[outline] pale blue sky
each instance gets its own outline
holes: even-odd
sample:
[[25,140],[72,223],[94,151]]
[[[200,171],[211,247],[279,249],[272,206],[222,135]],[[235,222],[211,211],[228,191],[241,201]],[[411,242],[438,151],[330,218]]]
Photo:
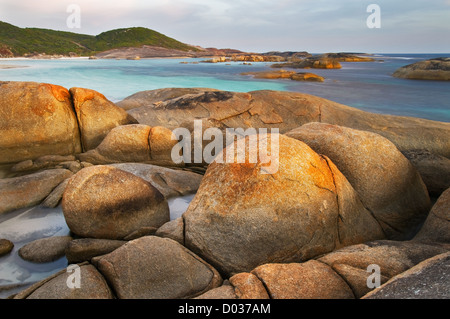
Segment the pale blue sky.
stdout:
[[[273,50],[283,50],[318,52],[338,52],[343,51],[399,53],[450,53],[450,0],[367,0],[244,0],[95,0],[0,0],[0,20],[22,27],[40,27],[89,34],[97,34],[111,29],[135,26],[141,26],[153,29],[183,42],[204,47],[234,48],[246,51],[261,52]],[[378,4],[381,9],[381,29],[369,29],[366,24],[367,17],[371,14],[365,11],[369,4]],[[81,29],[69,29],[66,22],[70,14],[66,10],[69,4],[78,4],[81,10]]]

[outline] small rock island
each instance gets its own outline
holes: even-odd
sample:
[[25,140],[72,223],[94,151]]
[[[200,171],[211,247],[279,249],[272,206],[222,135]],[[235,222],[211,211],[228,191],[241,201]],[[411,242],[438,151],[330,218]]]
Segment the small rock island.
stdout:
[[450,81],[450,57],[442,57],[423,61],[416,62],[416,63],[404,66],[400,68],[394,72],[393,76],[399,78],[421,80],[427,80]]

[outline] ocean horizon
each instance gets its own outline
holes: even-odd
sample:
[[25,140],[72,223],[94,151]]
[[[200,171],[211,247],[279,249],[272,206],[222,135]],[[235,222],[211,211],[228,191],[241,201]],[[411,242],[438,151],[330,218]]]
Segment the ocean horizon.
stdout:
[[[192,58],[157,58],[133,60],[98,59],[90,60],[85,57],[41,60],[20,58],[0,59],[0,65],[12,67],[0,69],[0,81],[30,81],[56,84],[67,88],[82,87],[97,90],[113,102],[117,102],[139,91],[173,87],[204,87],[237,92],[247,92],[259,90],[268,90],[291,91],[311,94],[366,111],[377,113],[421,118],[450,123],[450,83],[443,81],[410,80],[394,78],[391,74],[400,67],[422,60],[450,55],[450,54],[370,54],[377,60],[373,62],[342,62],[342,69],[332,69],[328,70],[314,69],[308,71],[324,77],[324,83],[310,82],[300,82],[283,79],[269,80],[255,79],[251,76],[244,76],[240,73],[272,70],[269,62],[255,62],[250,65],[244,65],[240,62],[220,63],[200,63],[206,59]],[[296,72],[304,72],[301,68]]]

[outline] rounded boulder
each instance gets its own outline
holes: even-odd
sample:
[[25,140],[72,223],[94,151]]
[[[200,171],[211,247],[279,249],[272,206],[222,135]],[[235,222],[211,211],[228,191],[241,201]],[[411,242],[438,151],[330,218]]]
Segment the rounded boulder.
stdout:
[[74,87],[69,90],[72,97],[73,104],[77,117],[81,134],[81,140],[83,151],[87,151],[96,148],[113,128],[123,125],[132,124],[137,124],[137,121],[124,110],[117,106],[112,102],[107,99],[104,95],[94,90]]
[[168,204],[164,197],[156,188],[146,181],[132,174],[110,166],[93,166],[84,169],[77,173],[69,182],[63,195],[62,206],[65,218],[68,226],[72,232],[82,237],[110,239],[122,239],[132,232],[144,227],[159,227],[170,220],[170,214]]
[[[383,234],[378,223],[363,206],[352,187],[330,160],[317,154],[304,143],[283,135],[273,134],[265,139],[263,134],[258,136],[257,141],[260,146],[270,139],[271,156],[278,154],[272,158],[269,166],[261,151],[256,163],[251,163],[258,149],[249,137],[246,152],[246,161],[240,164],[236,155],[234,162],[219,163],[218,158],[210,164],[197,193],[183,217],[185,228],[185,245],[190,249],[227,274],[247,272],[262,264],[272,262],[286,263],[306,260],[344,246],[366,241],[370,238],[382,238]],[[231,149],[229,145],[225,150],[224,159]]]
[[80,136],[76,115],[73,109],[70,95],[68,90],[59,86],[45,83],[25,82],[0,82],[0,129],[1,133],[0,144],[0,164],[15,163],[51,154],[56,155],[67,155],[76,153],[81,151]]
[[376,219],[380,222],[387,237],[391,239],[401,240],[410,239],[425,219],[430,208],[430,200],[427,189],[416,169],[392,142],[378,134],[325,123],[309,123],[285,134],[305,143],[317,152],[325,155],[332,160],[358,193],[366,208],[371,211]]

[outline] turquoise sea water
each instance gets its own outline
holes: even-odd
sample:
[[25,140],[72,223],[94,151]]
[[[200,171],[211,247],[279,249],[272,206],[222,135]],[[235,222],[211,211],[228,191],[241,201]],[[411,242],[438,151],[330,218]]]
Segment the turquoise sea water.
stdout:
[[112,101],[117,102],[130,95],[139,91],[171,87],[204,87],[241,92],[265,89],[308,93],[371,112],[418,117],[441,121],[450,122],[450,82],[406,80],[392,77],[392,73],[399,67],[432,57],[450,56],[450,54],[380,54],[375,56],[378,62],[358,63],[342,63],[343,68],[338,70],[306,70],[326,77],[325,83],[299,82],[288,80],[257,80],[249,76],[239,75],[243,72],[269,70],[271,63],[254,63],[250,65],[217,63],[180,64],[180,62],[197,62],[202,59],[156,59],[128,60],[99,60],[77,59],[45,60],[0,60],[0,64],[28,66],[26,68],[0,69],[0,81],[32,81],[52,83],[67,87],[84,87],[99,91]]

